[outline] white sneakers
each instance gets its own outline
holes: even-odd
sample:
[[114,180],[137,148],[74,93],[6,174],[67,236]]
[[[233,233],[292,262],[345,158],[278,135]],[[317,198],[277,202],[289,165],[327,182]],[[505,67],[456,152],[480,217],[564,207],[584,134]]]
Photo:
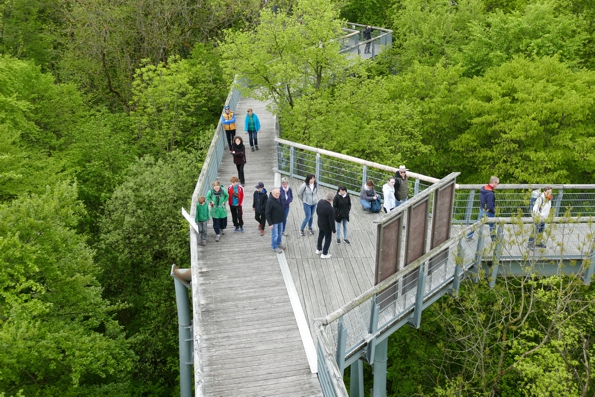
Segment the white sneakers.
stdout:
[[321,254],[320,258],[323,259],[329,259],[331,258],[331,254],[326,254],[328,255]]

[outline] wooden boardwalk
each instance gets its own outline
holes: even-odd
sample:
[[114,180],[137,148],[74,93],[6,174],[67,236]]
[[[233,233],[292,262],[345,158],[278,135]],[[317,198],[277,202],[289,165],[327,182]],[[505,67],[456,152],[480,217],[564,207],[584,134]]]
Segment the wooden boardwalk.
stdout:
[[[244,233],[236,233],[228,213],[228,226],[220,242],[215,242],[215,235],[210,222],[207,247],[199,247],[201,262],[200,274],[202,339],[201,344],[205,396],[322,396],[317,376],[311,372],[279,265],[278,254],[272,251],[269,230],[261,238],[252,210],[252,198],[256,183],[262,181],[269,192],[273,186],[275,160],[274,119],[266,109],[264,103],[248,99],[242,99],[236,108],[237,132],[243,138],[248,149],[245,170]],[[262,128],[259,134],[259,151],[250,152],[247,134],[243,130],[246,111],[250,106],[259,117]],[[227,188],[230,176],[238,175],[231,155],[225,154],[218,176],[221,183]]]

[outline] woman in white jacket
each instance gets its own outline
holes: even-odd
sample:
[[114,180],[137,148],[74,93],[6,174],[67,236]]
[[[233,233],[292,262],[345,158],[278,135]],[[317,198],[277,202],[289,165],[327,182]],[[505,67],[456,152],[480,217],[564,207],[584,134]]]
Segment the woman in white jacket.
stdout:
[[[553,198],[552,193],[552,187],[546,186],[543,192],[536,200],[533,207],[532,212],[534,219],[534,234],[529,239],[529,248],[534,249],[535,247],[546,248],[546,246],[543,242],[543,233],[545,228],[545,224],[544,220],[548,217],[551,209],[551,202]],[[538,244],[536,246],[534,240],[538,240]]]
[[305,179],[305,181],[300,187],[298,191],[298,196],[301,202],[302,201],[305,214],[305,218],[302,223],[300,229],[300,236],[305,236],[304,230],[307,225],[309,234],[315,235],[312,227],[313,223],[313,217],[315,213],[318,202],[317,191],[317,184],[315,176],[312,174],[308,174]]
[[390,211],[396,207],[396,201],[394,185],[395,185],[395,178],[390,176],[387,183],[383,185],[383,191],[384,201],[383,205],[386,213],[390,212]]

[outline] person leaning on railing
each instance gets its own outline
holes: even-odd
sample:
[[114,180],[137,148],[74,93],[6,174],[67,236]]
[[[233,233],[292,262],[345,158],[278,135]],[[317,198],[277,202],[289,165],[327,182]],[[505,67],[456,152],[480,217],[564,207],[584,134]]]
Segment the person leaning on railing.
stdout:
[[[545,223],[544,221],[549,215],[551,207],[551,202],[553,198],[551,186],[546,186],[543,192],[536,200],[533,207],[532,212],[534,219],[534,232],[529,239],[528,246],[530,249],[534,249],[535,247],[546,248],[546,246],[543,242],[542,238],[545,227]],[[537,240],[539,244],[535,245],[535,240]]]

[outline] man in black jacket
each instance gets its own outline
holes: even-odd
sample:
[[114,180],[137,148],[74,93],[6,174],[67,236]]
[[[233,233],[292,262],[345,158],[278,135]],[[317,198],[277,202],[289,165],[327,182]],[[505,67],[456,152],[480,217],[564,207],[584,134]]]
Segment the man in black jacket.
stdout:
[[266,221],[265,214],[267,199],[267,192],[262,181],[255,186],[256,190],[254,193],[253,200],[253,211],[255,211],[255,218],[259,224],[260,235],[264,237],[264,229]]
[[284,207],[280,199],[280,188],[274,188],[271,193],[266,204],[265,217],[271,229],[271,242],[273,251],[281,254],[286,247],[281,244],[282,240],[283,222],[285,218],[284,213],[285,215]]
[[[332,234],[336,233],[335,224],[335,217],[334,210],[332,205],[334,194],[329,192],[326,196],[326,200],[319,200],[316,211],[318,217],[317,222],[319,230],[319,235],[318,237],[316,254],[321,254],[320,259],[328,259],[332,257],[329,253],[329,249],[332,239]],[[324,238],[324,248],[322,244]]]

